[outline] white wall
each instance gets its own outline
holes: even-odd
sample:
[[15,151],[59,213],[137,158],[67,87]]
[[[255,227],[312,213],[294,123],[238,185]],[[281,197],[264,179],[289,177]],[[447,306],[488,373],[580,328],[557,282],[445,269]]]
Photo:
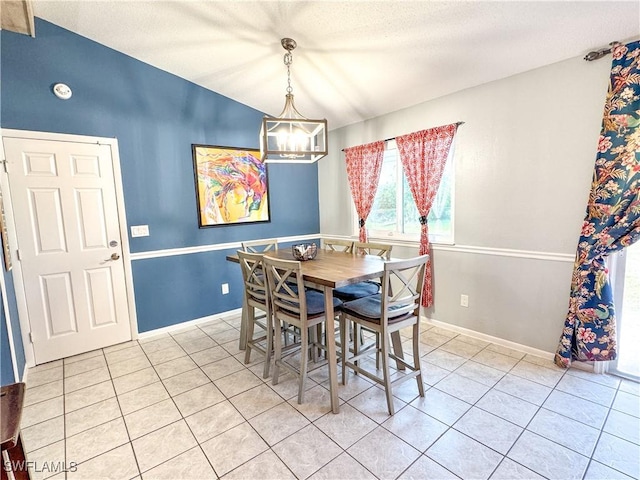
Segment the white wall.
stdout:
[[[455,154],[455,247],[433,248],[435,287],[435,305],[425,313],[431,318],[553,353],[561,332],[567,307],[573,258],[587,201],[609,76],[610,57],[592,63],[576,58],[466,90],[373,119],[332,131],[329,138],[330,154],[319,162],[320,219],[322,235],[353,235],[353,206],[346,177],[342,148],[458,121],[466,122],[458,130]],[[469,294],[469,308],[459,307],[460,293]],[[416,254],[417,248],[397,249],[399,256]]]

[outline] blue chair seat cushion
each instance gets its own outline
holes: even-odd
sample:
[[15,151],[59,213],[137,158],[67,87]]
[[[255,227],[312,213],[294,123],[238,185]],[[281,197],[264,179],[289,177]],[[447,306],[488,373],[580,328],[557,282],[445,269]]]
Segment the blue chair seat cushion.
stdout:
[[[374,323],[379,323],[381,319],[381,294],[376,294],[348,302],[342,303],[342,311],[364,319]],[[390,307],[389,322],[399,321],[409,317],[413,314],[411,313],[399,313],[393,314],[393,311],[403,307],[400,305]]]
[[351,301],[377,294],[380,290],[380,284],[370,281],[361,282],[340,287],[334,290],[334,296],[344,301]]
[[[325,311],[325,307],[324,294],[320,292],[313,290],[306,290],[305,293],[306,297],[307,309],[307,317],[313,317],[323,315]],[[341,307],[342,301],[337,298],[333,298],[333,306],[335,310]]]

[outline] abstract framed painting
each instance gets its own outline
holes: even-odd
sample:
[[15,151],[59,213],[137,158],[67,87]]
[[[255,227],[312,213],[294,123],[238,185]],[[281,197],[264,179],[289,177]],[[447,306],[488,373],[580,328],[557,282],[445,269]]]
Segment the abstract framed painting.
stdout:
[[265,164],[260,159],[260,150],[241,148],[192,144],[199,228],[270,221],[267,169]]

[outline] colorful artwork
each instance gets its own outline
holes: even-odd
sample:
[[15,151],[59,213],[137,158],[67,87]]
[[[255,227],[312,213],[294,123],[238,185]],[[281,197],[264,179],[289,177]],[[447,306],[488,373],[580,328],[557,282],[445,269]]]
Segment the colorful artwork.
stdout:
[[192,145],[199,220],[199,227],[205,227],[254,222],[269,222],[269,217],[267,171],[266,166],[260,159],[259,151],[239,148],[201,145]]

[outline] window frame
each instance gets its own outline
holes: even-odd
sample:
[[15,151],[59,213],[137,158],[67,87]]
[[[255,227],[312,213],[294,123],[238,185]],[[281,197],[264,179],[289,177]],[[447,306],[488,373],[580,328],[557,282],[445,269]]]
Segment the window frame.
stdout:
[[[395,241],[403,243],[418,243],[420,238],[420,233],[405,233],[400,231],[398,227],[404,228],[403,188],[404,180],[404,172],[398,151],[396,165],[396,230],[392,231],[386,230],[377,230],[367,228],[369,238],[378,240]],[[455,154],[455,138],[451,145],[443,176],[449,174],[451,181],[450,193],[451,197],[450,208],[451,226],[449,235],[445,235],[429,232],[429,241],[431,244],[450,245],[455,245]],[[388,150],[395,150],[397,153],[397,145],[395,139],[385,141],[385,157]],[[352,210],[354,221],[354,233],[356,237],[359,232],[357,211],[352,203]]]

